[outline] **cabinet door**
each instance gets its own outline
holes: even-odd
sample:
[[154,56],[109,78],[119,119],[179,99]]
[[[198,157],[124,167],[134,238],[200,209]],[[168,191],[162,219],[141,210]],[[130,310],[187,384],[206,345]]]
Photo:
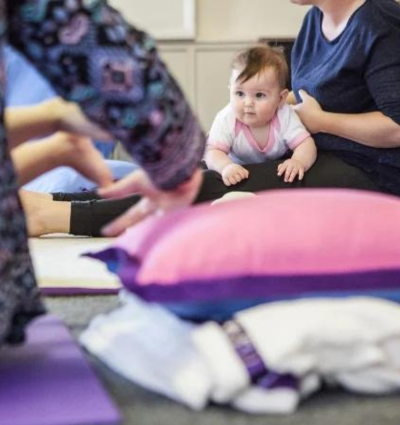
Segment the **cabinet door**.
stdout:
[[193,108],[195,107],[194,78],[194,74],[193,47],[183,44],[165,45],[159,45],[159,52],[163,60],[168,67],[169,70],[179,84],[190,103]]
[[196,34],[196,8],[195,0],[109,0],[110,5],[118,9],[129,22],[149,33],[158,40],[181,40],[194,39]]
[[204,129],[208,132],[216,113],[229,103],[229,83],[231,64],[234,53],[247,45],[227,44],[229,45],[220,45],[200,46],[196,48],[195,63],[196,76],[195,85],[196,110]]

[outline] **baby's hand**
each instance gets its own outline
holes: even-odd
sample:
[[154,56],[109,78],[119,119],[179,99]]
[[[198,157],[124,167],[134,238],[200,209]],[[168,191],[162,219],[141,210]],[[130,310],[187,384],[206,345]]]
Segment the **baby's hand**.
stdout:
[[278,176],[284,176],[284,181],[289,183],[293,182],[296,176],[298,176],[298,179],[301,180],[303,179],[305,171],[304,165],[296,159],[291,158],[286,160],[282,163],[278,165]]
[[249,177],[249,171],[247,170],[243,167],[241,165],[232,163],[224,167],[221,174],[223,181],[226,186],[234,185],[240,182],[241,180],[246,179]]

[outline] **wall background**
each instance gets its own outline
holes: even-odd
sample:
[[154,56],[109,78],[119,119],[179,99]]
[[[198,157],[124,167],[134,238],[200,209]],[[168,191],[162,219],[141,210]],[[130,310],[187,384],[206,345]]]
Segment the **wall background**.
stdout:
[[197,41],[246,41],[264,37],[292,38],[296,36],[300,27],[303,17],[308,8],[294,5],[288,0],[197,0]]
[[191,38],[182,36],[172,40],[170,36],[158,37],[158,47],[162,57],[181,86],[205,130],[208,131],[215,115],[228,101],[228,83],[231,59],[236,51],[256,42],[259,38],[276,39],[294,39],[299,30],[303,18],[309,7],[293,5],[289,0],[125,0],[109,0],[111,4],[118,8],[131,23],[152,34],[166,34],[175,27],[179,27],[185,17],[184,9],[190,4],[194,13],[190,17],[194,32]]
[[248,41],[263,37],[294,38],[300,27],[302,19],[308,8],[303,6],[294,5],[288,0],[145,0],[110,0],[110,3],[123,12],[129,21],[155,35],[179,24],[183,20],[184,9],[188,8],[184,4],[193,3],[195,12],[193,17],[196,30],[195,42],[237,42]]

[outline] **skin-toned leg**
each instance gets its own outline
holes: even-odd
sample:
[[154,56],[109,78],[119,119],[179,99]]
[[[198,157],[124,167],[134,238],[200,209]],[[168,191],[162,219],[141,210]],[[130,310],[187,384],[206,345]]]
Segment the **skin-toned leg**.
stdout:
[[52,195],[27,191],[25,190],[19,190],[20,198],[25,212],[29,236],[33,237],[51,233],[70,233],[71,202],[68,202],[53,201]]

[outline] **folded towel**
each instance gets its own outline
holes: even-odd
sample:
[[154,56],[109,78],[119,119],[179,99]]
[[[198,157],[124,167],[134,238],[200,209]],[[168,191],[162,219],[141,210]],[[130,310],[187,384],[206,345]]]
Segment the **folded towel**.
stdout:
[[[193,331],[193,338],[198,349],[207,363],[213,377],[212,399],[218,402],[229,402],[238,398],[243,400],[243,394],[263,378],[254,374],[254,354],[249,363],[244,351],[256,353],[257,360],[264,370],[264,375],[281,379],[280,387],[295,390],[297,381],[298,400],[318,388],[318,379],[341,385],[349,390],[367,393],[381,394],[400,389],[400,308],[397,304],[377,299],[360,297],[345,299],[313,299],[272,303],[239,312],[230,324],[207,323]],[[314,375],[314,385],[305,385],[305,380]],[[283,377],[292,377],[292,383],[284,382]],[[230,329],[235,326],[239,329],[233,336]]]
[[159,305],[146,303],[130,293],[121,291],[122,307],[108,314],[95,318],[80,338],[82,344],[118,373],[151,390],[167,396],[196,410],[204,408],[209,401],[226,404],[247,412],[282,414],[293,412],[301,401],[319,389],[322,381],[340,386],[352,391],[377,394],[400,390],[400,305],[374,298],[314,299],[269,303],[237,313],[232,320],[221,324],[210,322],[198,326],[181,320]]
[[203,360],[197,352],[191,339],[192,325],[179,319],[167,310],[157,304],[146,303],[132,294],[121,291],[121,299],[123,306],[109,313],[94,318],[87,329],[80,335],[80,343],[89,351],[118,373],[144,387],[167,396],[196,410],[200,410],[206,405],[212,382]]

